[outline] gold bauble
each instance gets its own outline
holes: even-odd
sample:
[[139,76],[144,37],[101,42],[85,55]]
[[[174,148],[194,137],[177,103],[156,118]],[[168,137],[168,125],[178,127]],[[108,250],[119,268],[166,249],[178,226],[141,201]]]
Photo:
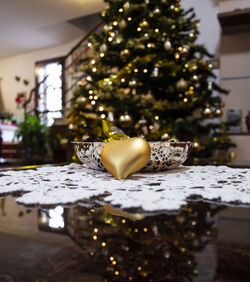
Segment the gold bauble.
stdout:
[[211,108],[207,106],[202,112],[203,116],[207,118],[213,118],[213,112]]
[[151,151],[150,145],[147,142],[147,141],[141,138],[136,137],[120,141],[112,141],[105,145],[102,151],[101,156],[101,160],[103,165],[106,169],[108,171],[118,180],[125,179],[131,175],[135,173],[144,167],[147,163],[150,157]]
[[223,111],[219,108],[216,109],[214,115],[215,113],[215,117],[221,117],[223,115]]
[[102,52],[106,52],[107,50],[107,45],[106,44],[102,44],[100,47],[100,51]]
[[146,28],[150,25],[149,24],[145,19],[138,25],[142,28]]
[[130,51],[127,49],[125,49],[121,51],[120,54],[120,55],[122,59],[126,59],[130,54]]
[[127,126],[132,124],[133,120],[131,116],[127,113],[124,113],[126,114],[120,116],[119,118],[119,122],[123,125],[121,126]]
[[118,24],[120,29],[125,29],[127,27],[127,23],[123,18],[120,22],[119,20],[119,24]]
[[172,45],[170,41],[171,40],[166,40],[164,44],[165,49],[168,51],[172,50]]
[[188,85],[187,81],[185,81],[182,77],[176,84],[177,89],[180,90],[185,90],[186,89]]

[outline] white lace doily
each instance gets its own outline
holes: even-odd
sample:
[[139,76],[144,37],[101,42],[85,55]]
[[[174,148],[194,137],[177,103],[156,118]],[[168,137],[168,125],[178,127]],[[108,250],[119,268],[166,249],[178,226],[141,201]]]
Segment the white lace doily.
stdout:
[[71,164],[66,166],[52,166],[42,167],[35,170],[25,170],[0,172],[0,196],[2,196],[16,192],[23,192],[17,199],[18,203],[33,205],[33,204],[44,205],[67,204],[83,201],[86,203],[91,201],[102,201],[125,208],[133,208],[140,207],[146,211],[171,210],[175,210],[186,204],[188,197],[196,195],[202,197],[203,199],[220,201],[226,203],[235,203],[250,204],[250,169],[235,169],[223,166],[218,167],[212,166],[194,166],[186,167],[182,166],[177,169],[155,173],[138,173],[125,180],[116,180],[109,173],[90,169],[81,165],[75,164]]

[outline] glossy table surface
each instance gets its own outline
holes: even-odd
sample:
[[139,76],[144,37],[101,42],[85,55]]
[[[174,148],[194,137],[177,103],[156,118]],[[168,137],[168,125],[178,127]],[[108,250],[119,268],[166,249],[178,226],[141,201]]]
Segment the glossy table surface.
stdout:
[[121,210],[108,204],[88,207],[77,204],[71,206],[29,207],[18,205],[15,201],[15,195],[10,195],[5,198],[0,198],[0,281],[120,281],[245,281],[249,281],[250,273],[250,207],[230,207],[199,201],[194,201],[176,211],[156,213],[144,213],[135,209],[131,210]]

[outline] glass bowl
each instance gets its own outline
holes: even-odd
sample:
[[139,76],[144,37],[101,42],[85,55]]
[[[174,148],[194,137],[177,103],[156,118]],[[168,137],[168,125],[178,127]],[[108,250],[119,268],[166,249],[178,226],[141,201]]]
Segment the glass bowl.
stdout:
[[[149,160],[145,167],[141,171],[162,171],[175,168],[182,164],[187,158],[192,149],[192,142],[175,142],[157,141],[155,142],[148,142],[151,148],[151,155]],[[84,164],[91,168],[101,170],[106,170],[102,164],[101,159],[101,153],[104,145],[108,143],[102,142],[72,142],[74,146],[74,149],[80,161]]]

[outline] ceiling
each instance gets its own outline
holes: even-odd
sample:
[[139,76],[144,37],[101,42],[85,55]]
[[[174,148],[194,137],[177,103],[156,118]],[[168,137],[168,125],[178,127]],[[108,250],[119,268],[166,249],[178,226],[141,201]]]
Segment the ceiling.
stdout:
[[[84,35],[82,28],[71,23],[74,19],[93,14],[102,10],[104,6],[104,2],[101,0],[42,0],[38,1],[30,0],[8,0],[6,1],[0,0],[0,59],[18,54],[32,51],[38,49],[65,43]],[[89,29],[89,25],[86,25],[86,29]]]

